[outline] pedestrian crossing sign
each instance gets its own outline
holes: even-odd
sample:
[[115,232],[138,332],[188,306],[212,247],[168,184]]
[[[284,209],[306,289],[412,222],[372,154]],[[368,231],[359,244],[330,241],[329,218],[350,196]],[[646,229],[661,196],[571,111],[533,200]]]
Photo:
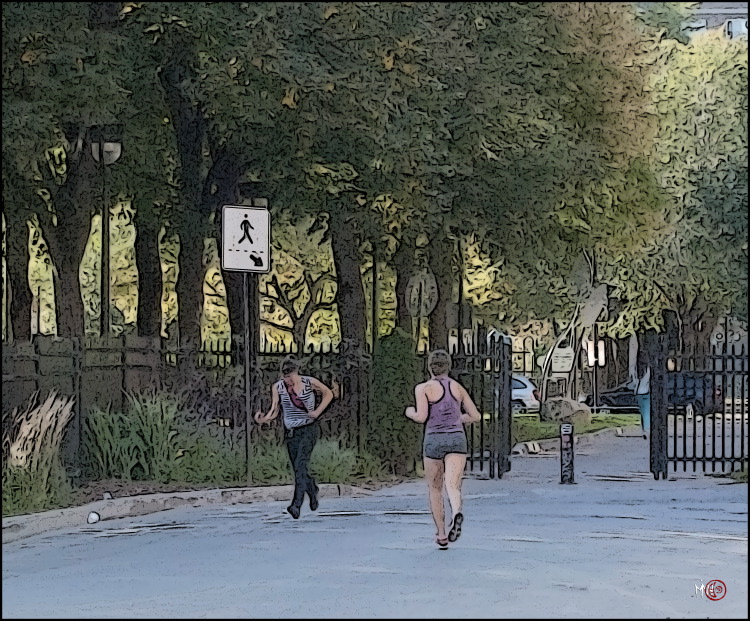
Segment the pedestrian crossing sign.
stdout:
[[270,245],[271,232],[270,227],[270,213],[265,199],[253,199],[253,206],[243,206],[225,205],[222,209],[222,270],[239,271],[255,273],[269,273],[271,260]]

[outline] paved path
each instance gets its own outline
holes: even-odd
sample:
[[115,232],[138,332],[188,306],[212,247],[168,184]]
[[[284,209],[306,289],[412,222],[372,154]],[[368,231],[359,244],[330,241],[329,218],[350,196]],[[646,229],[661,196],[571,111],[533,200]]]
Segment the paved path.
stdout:
[[[462,538],[446,552],[435,548],[423,481],[411,482],[361,498],[326,499],[316,514],[305,509],[299,522],[284,513],[285,502],[178,508],[149,516],[103,521],[95,525],[52,532],[3,545],[3,617],[154,618],[178,617],[367,618],[583,618],[747,618],[747,486],[700,476],[656,482],[647,470],[646,441],[640,438],[619,438],[609,435],[576,447],[576,485],[559,485],[559,456],[514,457],[513,470],[501,481],[465,480],[466,521]],[[727,584],[726,597],[712,602],[694,589],[716,578]]]

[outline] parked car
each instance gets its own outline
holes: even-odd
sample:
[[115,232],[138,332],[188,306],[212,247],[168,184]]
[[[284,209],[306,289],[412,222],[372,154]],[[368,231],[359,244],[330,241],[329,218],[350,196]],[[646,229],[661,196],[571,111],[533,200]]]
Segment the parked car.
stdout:
[[[713,378],[710,373],[686,373],[669,374],[666,388],[668,409],[669,413],[675,412],[680,413],[684,412],[698,414],[720,412],[723,406],[721,376]],[[626,386],[621,386],[613,390],[603,391],[598,394],[598,407],[622,413],[639,413],[637,397],[633,389]],[[593,395],[588,393],[583,400],[589,407],[593,407]]]
[[[623,386],[615,389],[598,393],[598,406],[601,410],[602,407],[621,413],[639,413],[639,407],[635,392],[630,388]],[[588,394],[583,401],[588,407],[594,407],[593,394]]]
[[512,393],[511,397],[513,413],[536,412],[540,411],[540,394],[535,384],[528,378],[522,375],[513,374],[511,379],[512,381]]

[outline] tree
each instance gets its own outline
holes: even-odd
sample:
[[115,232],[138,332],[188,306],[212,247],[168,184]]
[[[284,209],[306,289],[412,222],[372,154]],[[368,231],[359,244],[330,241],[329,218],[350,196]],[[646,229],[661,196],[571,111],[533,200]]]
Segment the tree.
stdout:
[[659,249],[644,261],[654,284],[678,316],[685,353],[695,352],[699,346],[706,347],[713,328],[722,314],[731,313],[743,319],[747,318],[747,121],[748,105],[747,82],[747,40],[726,40],[720,32],[698,36],[691,45],[670,44],[665,65],[654,81],[654,95],[659,114],[659,133],[652,156],[654,168],[671,199],[675,229],[669,244]]

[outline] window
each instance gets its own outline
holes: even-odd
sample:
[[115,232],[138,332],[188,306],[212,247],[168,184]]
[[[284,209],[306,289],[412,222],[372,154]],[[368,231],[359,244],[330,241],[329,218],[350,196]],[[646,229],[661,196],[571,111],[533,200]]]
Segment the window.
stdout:
[[526,385],[522,382],[521,381],[516,379],[512,379],[512,389],[525,389]]

